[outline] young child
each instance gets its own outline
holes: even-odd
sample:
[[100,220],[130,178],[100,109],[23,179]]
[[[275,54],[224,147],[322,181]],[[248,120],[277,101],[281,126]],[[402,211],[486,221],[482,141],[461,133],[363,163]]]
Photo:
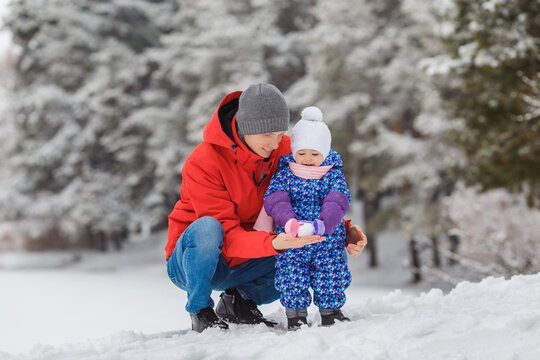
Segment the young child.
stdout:
[[[345,289],[350,285],[351,279],[344,254],[346,230],[343,218],[349,207],[351,198],[342,170],[343,163],[339,154],[331,148],[331,135],[327,126],[322,120],[322,112],[316,107],[308,107],[302,111],[302,117],[292,130],[291,137],[291,154],[280,158],[277,172],[273,177],[265,194],[264,207],[266,213],[274,219],[275,231],[279,233],[292,229],[296,234],[299,224],[306,223],[308,229],[326,237],[325,241],[289,250],[277,256],[276,265],[275,287],[281,294],[280,300],[286,311],[289,330],[296,330],[303,324],[307,324],[307,309],[311,302],[311,296],[307,288],[312,287],[314,294],[314,304],[319,308],[322,326],[334,325],[335,320],[350,321],[339,309],[345,304]],[[301,226],[297,233],[301,236],[306,226]]]

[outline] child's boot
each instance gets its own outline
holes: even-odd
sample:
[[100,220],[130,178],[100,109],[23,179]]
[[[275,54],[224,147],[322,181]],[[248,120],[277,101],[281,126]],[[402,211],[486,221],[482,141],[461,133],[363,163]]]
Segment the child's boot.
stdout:
[[288,323],[287,327],[289,331],[294,331],[299,330],[302,325],[307,325],[307,308],[297,309],[286,308],[286,314]]
[[344,316],[340,309],[324,309],[320,308],[319,311],[320,311],[321,319],[321,326],[330,326],[334,325],[336,320],[339,321],[350,321],[350,319]]

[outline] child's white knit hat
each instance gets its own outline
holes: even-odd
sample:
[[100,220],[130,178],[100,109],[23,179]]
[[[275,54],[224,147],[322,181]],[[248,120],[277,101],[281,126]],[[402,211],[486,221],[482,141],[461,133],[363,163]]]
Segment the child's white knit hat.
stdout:
[[315,106],[311,106],[304,109],[301,114],[301,118],[293,128],[291,134],[291,148],[293,156],[294,157],[297,151],[303,149],[311,149],[319,151],[323,156],[324,160],[328,156],[331,145],[331,134],[329,128],[323,121],[323,116],[321,110]]

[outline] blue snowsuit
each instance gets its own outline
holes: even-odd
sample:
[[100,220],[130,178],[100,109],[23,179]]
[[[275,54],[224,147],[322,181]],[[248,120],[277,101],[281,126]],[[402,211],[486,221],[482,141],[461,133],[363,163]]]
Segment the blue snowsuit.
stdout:
[[[326,240],[318,243],[307,245],[301,248],[289,249],[282,254],[276,256],[276,266],[275,287],[281,294],[280,302],[283,306],[294,309],[307,308],[311,302],[311,298],[308,288],[312,287],[314,294],[314,304],[320,308],[327,309],[339,309],[345,304],[345,289],[350,285],[351,276],[346,263],[344,245],[345,247],[346,229],[342,219],[331,235],[325,234]],[[277,191],[286,191],[289,195],[293,210],[299,220],[314,220],[319,218],[324,199],[328,193],[337,191],[343,193],[350,203],[351,199],[342,169],[343,163],[339,154],[335,150],[331,150],[321,166],[333,166],[322,179],[306,179],[295,176],[287,165],[295,160],[292,154],[280,158],[277,172],[271,180],[264,199]],[[283,226],[275,225],[275,233],[281,233],[285,231]]]

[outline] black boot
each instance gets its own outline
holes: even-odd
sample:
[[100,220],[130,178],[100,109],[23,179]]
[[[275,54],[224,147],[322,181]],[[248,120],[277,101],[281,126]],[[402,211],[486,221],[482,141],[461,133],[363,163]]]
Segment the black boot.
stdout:
[[229,329],[228,324],[218,318],[212,307],[208,307],[203,309],[197,314],[190,314],[191,319],[192,323],[192,330],[199,332],[199,333],[208,328],[214,328]]
[[274,327],[278,323],[265,319],[255,303],[251,300],[243,299],[236,289],[228,289],[220,295],[220,299],[216,308],[216,312],[219,317],[231,323],[242,324],[259,324],[263,323],[269,327]]
[[286,315],[288,324],[287,327],[289,331],[295,331],[299,329],[303,325],[307,325],[307,308],[295,309],[286,307],[285,310]]
[[307,325],[307,318],[305,317],[294,317],[290,318],[287,318],[288,324],[288,331],[294,331],[299,330],[302,325]]
[[321,319],[321,325],[324,326],[330,326],[334,325],[336,320],[339,321],[350,321],[350,319],[344,316],[340,309],[320,309]]

